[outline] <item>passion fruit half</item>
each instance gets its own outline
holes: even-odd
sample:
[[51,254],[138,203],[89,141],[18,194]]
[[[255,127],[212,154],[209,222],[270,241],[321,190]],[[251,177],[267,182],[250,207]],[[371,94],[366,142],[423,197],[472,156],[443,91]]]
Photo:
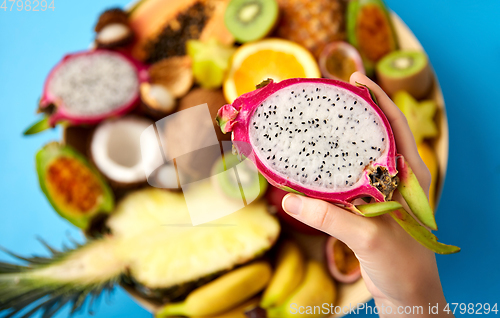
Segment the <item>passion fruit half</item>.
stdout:
[[349,81],[351,74],[357,71],[365,74],[362,58],[356,49],[351,45],[342,41],[338,41],[328,44],[323,50],[319,59],[319,64],[322,75],[327,78],[341,80],[349,83]]
[[356,281],[361,277],[360,264],[354,253],[346,244],[334,237],[329,237],[326,243],[326,255],[329,271],[334,279],[342,283],[352,283]]
[[93,218],[100,214],[108,214],[114,209],[114,198],[111,189],[96,169],[94,169],[84,157],[71,147],[52,142],[43,147],[36,155],[36,166],[40,185],[42,190],[51,204],[58,214],[79,228],[86,229]]

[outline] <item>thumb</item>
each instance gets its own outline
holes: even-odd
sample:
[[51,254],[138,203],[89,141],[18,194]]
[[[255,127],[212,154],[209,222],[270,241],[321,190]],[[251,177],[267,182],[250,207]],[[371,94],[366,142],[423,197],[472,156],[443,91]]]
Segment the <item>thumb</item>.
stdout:
[[373,222],[352,213],[338,206],[332,204],[325,201],[292,194],[287,194],[283,199],[282,206],[286,213],[298,220],[308,225],[337,238],[345,243],[354,250],[360,241],[361,243],[364,237],[369,234],[374,226]]

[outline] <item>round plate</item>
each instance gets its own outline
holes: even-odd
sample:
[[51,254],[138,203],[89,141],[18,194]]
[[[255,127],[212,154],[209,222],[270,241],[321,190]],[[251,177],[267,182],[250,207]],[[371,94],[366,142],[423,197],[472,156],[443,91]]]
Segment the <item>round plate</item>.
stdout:
[[[438,106],[438,110],[436,120],[440,134],[434,141],[432,145],[437,155],[439,170],[439,174],[436,189],[436,207],[439,200],[446,173],[448,158],[448,147],[449,143],[448,126],[444,100],[438,80],[434,73],[434,78],[432,90],[430,98],[435,101]],[[368,302],[372,297],[365,285],[362,278],[356,282],[351,284],[337,284],[338,290],[336,305],[342,307]],[[401,49],[408,49],[424,51],[419,41],[405,23],[394,12],[391,16],[396,31],[399,43]],[[294,236],[309,257],[322,261],[324,257],[324,249],[326,237],[315,237],[307,236],[295,233],[288,233]],[[88,141],[88,137],[91,133],[91,129],[78,127],[71,127],[64,130],[63,137],[64,141],[79,150],[85,152],[85,146]],[[138,295],[132,288],[125,287],[128,293],[142,306],[149,311],[154,313],[159,309],[158,305],[147,300]],[[342,317],[344,314],[330,316],[333,317]]]

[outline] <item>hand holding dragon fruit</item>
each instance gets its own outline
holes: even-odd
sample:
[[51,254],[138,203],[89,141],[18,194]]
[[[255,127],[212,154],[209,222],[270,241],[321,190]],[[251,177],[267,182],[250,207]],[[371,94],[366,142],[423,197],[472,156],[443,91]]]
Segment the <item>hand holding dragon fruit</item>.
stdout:
[[[284,198],[283,205],[285,210],[296,219],[321,230],[341,240],[351,248],[360,262],[362,276],[367,287],[378,306],[390,307],[396,313],[396,306],[428,306],[428,303],[439,304],[438,308],[445,308],[446,302],[440,281],[435,256],[431,249],[446,254],[460,250],[451,246],[436,245],[435,237],[420,226],[415,224],[415,220],[402,209],[389,213],[401,227],[387,215],[369,219],[345,212],[342,208],[321,200],[289,194]],[[418,154],[414,140],[405,118],[383,91],[375,84],[363,75],[356,73],[351,77],[351,83],[362,83],[367,85],[375,94],[393,129],[398,149],[412,166],[420,183],[427,192],[431,181],[429,171]],[[421,229],[417,231],[423,235],[416,239],[423,244],[419,244],[403,231],[403,229],[413,234],[418,233],[412,227]],[[394,197],[402,202],[401,196],[396,192]]]
[[[413,237],[423,245],[437,253],[447,254],[458,252],[459,248],[437,242],[436,237],[410,215],[402,205],[407,204],[417,219],[428,228],[437,229],[433,213],[422,185],[428,190],[429,180],[422,180],[421,185],[416,177],[428,176],[427,169],[418,154],[413,138],[403,115],[379,87],[361,74],[355,73],[351,79],[352,85],[338,81],[323,79],[289,79],[275,84],[270,80],[265,82],[255,91],[242,95],[231,105],[225,105],[218,111],[218,121],[223,132],[231,132],[235,149],[240,155],[250,158],[270,183],[278,187],[313,198],[325,200],[344,207],[356,214],[371,217],[388,213]],[[313,220],[326,220],[332,216],[325,209],[314,212]],[[357,198],[373,199],[376,203],[354,205]],[[396,188],[403,197],[400,202],[391,201]],[[325,223],[310,224],[326,232]],[[408,157],[408,162],[396,152],[396,146],[399,151]],[[380,101],[381,110],[375,101],[375,95]],[[395,141],[393,130],[399,135]],[[295,196],[295,200],[309,200]],[[415,174],[410,167],[415,167]]]

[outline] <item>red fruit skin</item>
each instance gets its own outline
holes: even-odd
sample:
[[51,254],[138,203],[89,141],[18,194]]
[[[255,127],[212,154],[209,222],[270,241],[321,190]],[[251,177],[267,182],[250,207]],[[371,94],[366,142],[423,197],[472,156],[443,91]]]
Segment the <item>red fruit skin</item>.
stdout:
[[373,167],[382,166],[386,168],[391,176],[395,176],[397,172],[396,165],[396,148],[393,133],[388,120],[382,111],[373,100],[367,87],[363,86],[354,86],[348,83],[331,79],[309,78],[294,78],[275,83],[271,80],[266,86],[242,95],[235,100],[232,105],[225,105],[220,111],[224,118],[219,118],[219,123],[222,119],[225,123],[224,132],[232,131],[232,140],[239,153],[253,161],[261,174],[267,179],[270,184],[279,188],[288,187],[309,197],[316,198],[343,205],[350,208],[354,206],[350,203],[355,199],[363,197],[372,197],[377,202],[385,202],[385,197],[381,192],[370,184],[367,170],[356,187],[342,192],[323,192],[309,189],[278,175],[260,160],[252,147],[249,135],[250,120],[257,107],[267,98],[278,91],[292,85],[304,83],[314,83],[331,85],[348,90],[361,98],[369,104],[379,116],[388,134],[388,148],[386,152],[378,161],[373,163]]
[[42,96],[39,105],[40,111],[43,111],[51,105],[55,106],[54,112],[49,115],[49,124],[53,127],[59,122],[65,121],[72,125],[92,125],[97,124],[106,118],[119,117],[129,112],[139,104],[140,98],[139,89],[137,89],[137,94],[128,102],[124,105],[108,113],[92,116],[82,116],[72,114],[67,111],[63,102],[57,97],[52,95],[48,90],[49,83],[52,77],[58,69],[60,67],[67,61],[72,58],[79,56],[97,54],[104,52],[118,55],[119,56],[135,67],[139,84],[149,81],[149,76],[147,71],[148,67],[135,59],[129,55],[122,52],[102,49],[96,49],[98,50],[84,51],[66,55],[50,72],[45,82]]
[[327,264],[329,271],[333,278],[339,282],[349,284],[347,283],[352,283],[358,280],[361,276],[360,267],[348,274],[342,273],[338,268],[335,262],[334,255],[334,248],[337,238],[333,237],[329,237],[326,242],[325,248]]
[[285,191],[274,186],[270,185],[268,191],[266,192],[266,196],[268,203],[276,209],[276,214],[280,220],[292,229],[300,233],[308,235],[324,235],[324,233],[299,221],[286,213],[283,209],[282,205],[282,201],[285,195],[290,192]]

